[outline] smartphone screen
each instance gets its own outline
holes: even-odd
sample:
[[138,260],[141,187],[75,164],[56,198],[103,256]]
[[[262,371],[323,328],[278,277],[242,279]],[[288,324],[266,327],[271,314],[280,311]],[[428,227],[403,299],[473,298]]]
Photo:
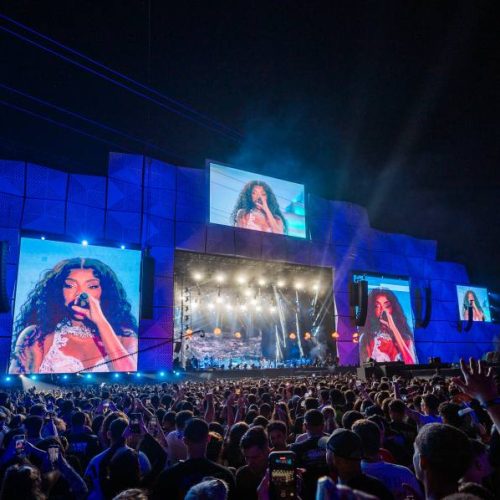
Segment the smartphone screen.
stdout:
[[139,434],[140,432],[140,428],[141,414],[139,413],[131,413],[130,416],[130,428],[133,433],[135,433]]
[[19,455],[24,454],[25,450],[25,436],[23,435],[19,435],[14,437],[16,454]]
[[291,452],[272,452],[269,456],[269,466],[271,483],[271,487],[270,491],[271,495],[271,499],[296,498],[297,494],[296,485],[297,487],[295,463],[295,453]]

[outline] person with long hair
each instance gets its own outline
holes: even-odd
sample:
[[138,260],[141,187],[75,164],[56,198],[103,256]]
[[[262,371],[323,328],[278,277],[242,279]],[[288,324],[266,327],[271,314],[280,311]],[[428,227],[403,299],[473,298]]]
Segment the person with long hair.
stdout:
[[71,373],[83,371],[135,371],[137,366],[137,321],[131,312],[131,307],[125,290],[112,269],[100,260],[89,258],[72,258],[61,261],[45,272],[29,294],[19,313],[14,326],[13,347],[9,373]]
[[406,364],[415,364],[417,360],[415,350],[413,335],[401,306],[395,294],[391,290],[378,288],[373,290],[368,294],[367,315],[365,326],[360,329],[360,355],[362,363],[372,359],[378,362],[387,362],[402,361]]
[[469,289],[465,292],[463,300],[462,317],[463,321],[468,319],[468,311],[469,307],[472,307],[473,321],[485,321],[485,314],[481,306],[477,296],[474,291]]
[[255,180],[246,183],[241,191],[231,215],[231,222],[233,226],[279,234],[287,234],[287,223],[280,209],[276,196],[269,185],[263,181]]

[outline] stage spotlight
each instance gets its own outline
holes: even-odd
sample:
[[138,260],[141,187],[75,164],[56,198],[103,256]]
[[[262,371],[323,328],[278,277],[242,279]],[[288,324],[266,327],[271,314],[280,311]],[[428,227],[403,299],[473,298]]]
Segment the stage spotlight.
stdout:
[[269,310],[271,313],[275,313],[277,309],[276,306],[272,305],[274,306],[271,306]]
[[120,376],[120,374],[118,373],[114,373],[113,377],[116,379],[118,379]]
[[225,276],[222,274],[217,274],[215,278],[218,284],[219,283],[223,283],[225,280]]
[[259,305],[257,305],[255,309],[256,309],[257,312],[261,312],[262,311],[262,307]]
[[193,277],[196,282],[200,281],[203,277],[203,274],[200,272],[194,272],[193,275]]
[[192,337],[193,333],[192,329],[188,328],[185,332],[185,336],[189,338]]
[[137,378],[139,378],[143,375],[139,372],[137,372],[136,375]]
[[125,250],[126,249],[125,245],[122,244],[120,247],[121,250]]
[[221,328],[217,327],[213,330],[214,335],[221,335],[222,331]]
[[285,285],[285,281],[283,280],[278,280],[276,284],[278,288],[283,288]]
[[311,333],[309,332],[305,332],[304,337],[304,338],[306,341],[311,339]]
[[42,235],[41,238],[41,240],[45,240],[46,239],[44,235]]
[[253,293],[252,289],[248,288],[244,290],[243,295],[247,297],[250,297]]
[[302,290],[303,286],[303,283],[301,282],[297,282],[294,284],[294,288],[297,290]]
[[314,291],[318,291],[320,287],[318,283],[314,283],[312,287],[313,292]]
[[245,276],[241,275],[238,275],[236,278],[237,283],[241,285],[243,285],[246,281],[246,280]]
[[175,371],[174,373],[176,377],[179,377],[180,376],[180,372],[179,371]]
[[258,285],[261,286],[261,287],[266,285],[266,281],[262,278],[261,277],[258,281]]
[[247,309],[247,308],[246,304],[240,304],[240,306],[239,306],[242,311],[246,311]]
[[234,333],[235,338],[240,339],[241,339],[242,336],[240,332],[238,331]]
[[85,375],[85,379],[90,380],[92,377],[93,376],[89,373],[88,373],[86,374]]
[[11,377],[10,376],[6,376],[5,379],[6,382],[10,382],[11,381]]
[[65,380],[69,379],[68,378],[68,376],[69,375],[66,374],[62,375],[62,379]]
[[87,240],[82,240],[81,242],[82,246],[86,247],[89,244]]
[[219,305],[220,304],[223,302],[223,297],[219,296],[216,297],[216,301]]
[[193,301],[195,302],[192,302],[191,306],[193,310],[198,308],[199,305],[198,301]]
[[159,374],[160,377],[164,377],[165,376],[165,372],[164,371],[160,371]]
[[215,307],[216,306],[212,303],[208,303],[207,307],[208,307],[209,310],[213,310]]
[[337,340],[340,336],[338,332],[335,331],[331,333],[331,335],[332,339]]
[[226,305],[226,309],[228,310],[232,310],[232,306],[231,303],[227,303]]
[[37,376],[35,375],[31,375],[30,379],[36,381],[37,380]]
[[289,339],[292,340],[296,340],[297,336],[294,332],[291,332],[289,335]]
[[258,299],[254,297],[252,300],[252,304],[256,306],[258,303]]

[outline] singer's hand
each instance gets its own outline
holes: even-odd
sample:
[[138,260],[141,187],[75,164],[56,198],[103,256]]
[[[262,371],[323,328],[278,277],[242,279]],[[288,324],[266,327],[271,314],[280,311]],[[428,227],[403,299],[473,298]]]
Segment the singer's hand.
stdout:
[[88,309],[73,305],[72,308],[74,311],[82,315],[97,326],[106,322],[107,321],[101,308],[100,303],[96,298],[89,295],[88,297],[89,307]]

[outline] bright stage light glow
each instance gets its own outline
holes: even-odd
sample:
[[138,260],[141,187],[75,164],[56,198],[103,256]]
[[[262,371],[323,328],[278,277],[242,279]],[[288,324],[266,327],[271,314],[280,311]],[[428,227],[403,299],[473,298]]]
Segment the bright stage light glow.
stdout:
[[242,311],[246,311],[247,309],[247,308],[246,304],[240,304],[240,306],[239,306]]
[[302,282],[296,282],[294,285],[295,289],[298,290],[302,290],[304,285],[303,284]]
[[209,310],[213,310],[215,307],[216,306],[212,303],[209,303],[207,306],[207,307]]
[[137,378],[139,378],[143,375],[139,372],[137,372],[136,375]]
[[231,303],[227,303],[226,305],[226,309],[228,310],[232,310],[232,306]]
[[253,294],[252,290],[249,288],[247,289],[245,289],[243,293],[245,295],[243,296],[249,297]]
[[280,279],[281,280],[278,280],[276,284],[278,288],[283,288],[285,285],[285,281]]
[[195,302],[192,302],[191,307],[193,310],[198,308],[199,304],[197,301],[193,301]]
[[68,375],[66,374],[65,373],[62,377],[63,380],[67,380],[68,379]]
[[221,335],[222,331],[221,328],[217,327],[213,330],[214,335]]
[[37,380],[37,376],[36,375],[32,375],[31,374],[30,379],[35,381]]
[[45,240],[46,239],[44,235],[42,235],[41,238],[41,240]]
[[225,275],[221,274],[217,274],[215,278],[215,279],[218,283],[222,283],[224,282],[226,278],[225,279]]
[[118,373],[114,373],[113,377],[116,379],[118,379],[120,376],[120,374]]
[[275,313],[277,309],[276,306],[272,305],[274,306],[271,306],[269,310],[271,313]]
[[193,275],[193,279],[198,282],[199,281],[203,278],[203,274],[200,272],[194,272]]
[[219,296],[216,297],[216,301],[219,305],[220,304],[223,302],[223,297]]
[[88,246],[89,242],[88,244],[88,240],[82,240],[81,244],[85,247]]
[[92,377],[92,375],[88,373],[89,374],[85,374],[85,378],[88,380],[90,380]]
[[246,281],[246,277],[243,275],[238,275],[236,278],[237,283],[241,285],[243,285]]
[[258,303],[258,299],[257,298],[253,298],[252,300],[252,304],[255,305],[259,304]]
[[261,312],[262,311],[262,307],[259,305],[256,306],[256,311],[259,312]]
[[314,283],[312,287],[313,291],[318,291],[320,287],[318,283]]
[[235,338],[240,339],[242,336],[240,332],[238,331],[234,333]]
[[159,374],[160,377],[164,377],[165,376],[165,372],[164,371],[160,371]]
[[261,286],[265,286],[266,282],[263,278],[260,278],[258,281],[258,285]]
[[6,382],[10,382],[11,381],[11,377],[10,376],[6,376],[5,379]]

